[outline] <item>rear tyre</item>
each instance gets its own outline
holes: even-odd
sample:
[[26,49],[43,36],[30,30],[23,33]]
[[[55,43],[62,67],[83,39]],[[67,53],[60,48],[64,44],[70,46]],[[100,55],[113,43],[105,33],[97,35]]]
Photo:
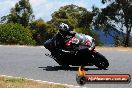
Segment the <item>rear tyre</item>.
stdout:
[[101,54],[97,52],[94,56],[94,65],[99,68],[104,69],[108,68],[109,64],[108,60]]

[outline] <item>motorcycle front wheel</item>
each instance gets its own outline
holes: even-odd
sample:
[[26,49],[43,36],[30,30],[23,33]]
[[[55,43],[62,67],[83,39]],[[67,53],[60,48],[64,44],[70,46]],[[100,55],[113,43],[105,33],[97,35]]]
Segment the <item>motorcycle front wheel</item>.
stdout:
[[104,69],[108,68],[109,64],[108,60],[104,57],[106,56],[104,56],[98,52],[94,55],[94,65],[99,68]]

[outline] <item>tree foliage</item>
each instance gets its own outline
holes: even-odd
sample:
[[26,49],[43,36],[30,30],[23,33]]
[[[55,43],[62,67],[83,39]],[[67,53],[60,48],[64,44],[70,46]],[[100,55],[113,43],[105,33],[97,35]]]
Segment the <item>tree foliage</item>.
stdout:
[[5,21],[9,23],[11,22],[16,23],[22,24],[22,26],[27,27],[31,21],[32,21],[34,17],[33,12],[31,6],[29,2],[29,0],[21,0],[17,3],[16,3],[14,8],[11,8],[10,13],[9,15],[5,16],[4,15],[1,19],[3,20],[1,21]]
[[46,40],[49,34],[48,34],[47,30],[47,26],[46,22],[43,21],[43,19],[40,19],[33,21],[30,26],[31,31],[32,31],[34,41],[35,40],[36,40],[37,44],[41,45],[40,44],[42,45],[44,41],[45,40]]
[[55,22],[55,25],[59,24],[61,22],[68,23],[66,24],[71,25],[69,26],[73,29],[74,28],[83,27],[87,28],[85,27],[89,28],[91,26],[89,26],[92,21],[93,16],[92,12],[87,11],[87,9],[82,7],[80,7],[76,5],[70,4],[72,5],[68,5],[61,7],[60,8],[57,12],[56,10],[52,15],[52,19],[51,22]]
[[29,29],[25,28],[21,25],[16,23],[15,24],[13,23],[3,23],[5,24],[0,24],[0,44],[13,44],[28,45],[34,45],[35,43],[36,42],[32,39],[32,35]]
[[[92,35],[97,41],[98,39],[97,35],[92,31],[91,30],[91,25],[93,17],[93,13],[89,11],[85,8],[77,6],[78,5],[73,5],[73,4],[60,7],[58,11],[55,11],[52,15],[51,14],[52,18],[49,22],[45,22],[41,19],[35,20],[33,20],[34,17],[33,12],[31,6],[29,2],[29,0],[21,0],[17,3],[16,3],[14,8],[11,8],[10,13],[8,15],[4,16],[1,19],[3,23],[4,21],[3,25],[7,23],[16,23],[20,24],[24,27],[30,29],[33,36],[33,38],[37,43],[38,45],[43,44],[43,40],[44,41],[53,36],[58,30],[58,25],[63,22],[69,25],[71,30],[74,30],[78,32],[78,31],[83,33],[86,34]],[[17,28],[20,29],[22,28]]]
[[[111,31],[119,30],[120,31],[120,35],[118,32],[118,34],[114,36],[112,36],[123,44],[120,45],[127,46],[125,47],[129,46],[130,42],[129,44],[130,40],[130,34],[132,30],[132,0],[102,0],[102,3],[107,3],[108,5],[104,8],[100,9],[96,8],[93,9],[93,12],[95,12],[95,19],[94,23],[96,27],[103,29],[103,31],[107,33],[111,35],[110,32],[111,34]],[[120,37],[121,35],[121,38],[116,38],[119,37]]]

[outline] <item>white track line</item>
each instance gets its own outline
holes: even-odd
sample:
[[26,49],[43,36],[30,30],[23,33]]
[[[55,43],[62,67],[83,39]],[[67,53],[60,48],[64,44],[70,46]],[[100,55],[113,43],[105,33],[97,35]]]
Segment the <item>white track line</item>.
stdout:
[[36,47],[40,48],[44,48],[44,46],[32,46],[20,45],[0,45],[0,46],[7,47],[5,46],[10,47],[18,47],[22,48],[20,47],[25,48],[35,48]]
[[[37,80],[25,78],[24,79],[28,80],[35,81],[39,83],[44,83],[56,85],[60,85],[65,86],[71,88],[87,88],[85,87],[77,86],[65,84],[52,82],[45,81],[39,80]],[[15,76],[13,76],[1,75],[0,76],[7,77],[13,77]],[[21,78],[23,77],[16,77],[14,78]]]
[[120,51],[122,51],[125,52],[130,50],[117,50]]

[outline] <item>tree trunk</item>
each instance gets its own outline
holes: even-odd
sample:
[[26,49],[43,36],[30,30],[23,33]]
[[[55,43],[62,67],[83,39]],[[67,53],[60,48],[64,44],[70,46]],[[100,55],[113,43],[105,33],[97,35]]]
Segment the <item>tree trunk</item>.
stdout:
[[130,39],[131,27],[129,31],[127,28],[127,34],[126,32],[125,40],[124,47],[129,47],[129,43]]

